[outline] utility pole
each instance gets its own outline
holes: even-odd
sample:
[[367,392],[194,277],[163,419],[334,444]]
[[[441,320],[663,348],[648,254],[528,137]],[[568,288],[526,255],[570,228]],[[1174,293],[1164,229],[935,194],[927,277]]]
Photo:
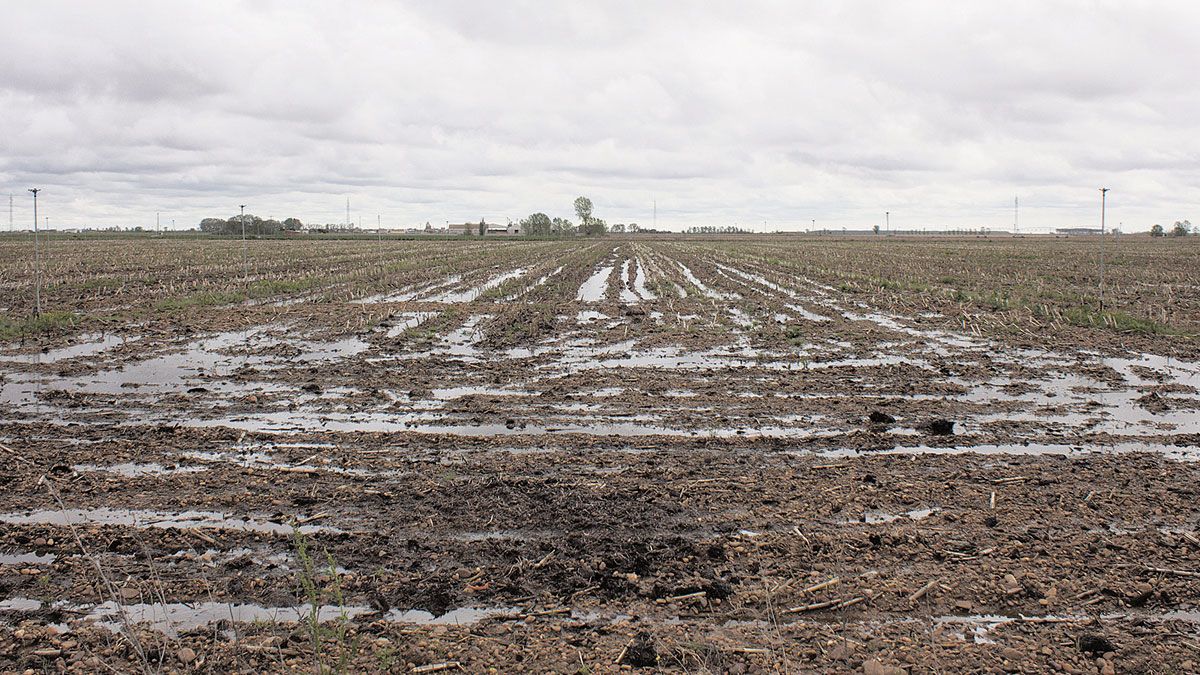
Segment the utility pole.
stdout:
[[40,316],[41,312],[40,295],[41,278],[40,257],[40,252],[38,238],[37,195],[41,188],[30,188],[29,191],[33,196],[34,212],[34,238],[35,260],[35,317]]
[[14,198],[12,194],[10,194],[10,230],[15,230],[14,222],[13,218],[14,210],[13,203],[14,205]]
[[657,217],[656,200],[652,200],[653,214],[653,226],[657,231]]
[[246,238],[245,222],[244,213],[245,206],[243,203],[240,207],[241,212],[240,217],[242,241],[244,275],[248,280],[248,256]]
[[1102,312],[1104,308],[1104,257],[1105,249],[1104,245],[1105,233],[1106,194],[1109,188],[1100,188],[1102,199],[1101,224],[1100,249],[1100,273],[1099,286],[1100,308]]
[[346,204],[346,214],[344,230],[349,230],[350,222],[350,199],[351,198],[347,197]]
[[886,231],[890,236],[890,211],[885,211],[885,227]]
[[1019,197],[1014,195],[1014,235],[1019,235],[1018,215],[1019,201]]

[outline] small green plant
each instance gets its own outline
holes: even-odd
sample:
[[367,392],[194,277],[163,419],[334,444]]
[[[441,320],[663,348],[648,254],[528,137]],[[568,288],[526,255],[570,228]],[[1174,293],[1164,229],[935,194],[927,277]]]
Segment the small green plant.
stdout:
[[58,311],[56,312],[45,312],[35,317],[14,320],[6,316],[0,317],[0,340],[10,340],[28,336],[68,330],[73,328],[77,325],[79,318],[75,313]]
[[[334,605],[339,608],[339,615],[331,627],[326,627],[322,621],[321,611],[324,606],[326,591],[320,584],[318,576],[319,567],[309,549],[307,538],[298,527],[293,530],[294,543],[300,566],[299,579],[309,609],[304,622],[312,644],[315,670],[319,673],[329,672],[344,673],[358,651],[360,638],[349,639],[351,624],[349,616],[346,611],[337,566],[331,554],[325,551],[325,569],[332,581],[331,588],[328,592]],[[327,639],[333,642],[335,652],[332,656],[335,663],[333,669],[326,666],[326,655],[323,648]]]

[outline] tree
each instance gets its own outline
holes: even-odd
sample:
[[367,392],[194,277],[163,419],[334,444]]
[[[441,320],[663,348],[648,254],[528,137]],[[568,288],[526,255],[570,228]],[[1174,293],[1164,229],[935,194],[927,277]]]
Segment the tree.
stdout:
[[1153,237],[1160,237],[1164,236],[1164,228],[1159,224],[1154,224],[1150,230],[1150,235]]
[[298,231],[303,228],[303,224],[298,218],[290,217],[285,219],[282,224],[284,229],[288,231]]
[[478,235],[482,236],[486,235],[487,230],[487,226],[485,220],[486,219],[481,219],[478,225]]
[[580,226],[580,232],[587,236],[597,236],[604,235],[607,231],[607,225],[605,221],[598,218],[590,217],[586,223]]
[[880,230],[879,224],[875,224],[872,229],[874,234],[878,234]]
[[586,226],[592,218],[593,204],[590,199],[580,195],[574,202],[575,213],[581,222],[581,226]]
[[538,212],[531,215],[519,222],[523,234],[531,236],[546,236],[554,233],[553,223],[548,215]]
[[1176,221],[1173,225],[1171,235],[1175,237],[1180,237],[1188,235],[1192,228],[1190,221],[1186,220],[1181,221]]
[[626,230],[626,225],[618,223],[611,226],[610,228],[610,232],[615,233],[624,233]]
[[556,217],[551,220],[551,230],[554,234],[563,235],[575,235],[576,229],[573,223],[566,219]]
[[208,217],[210,218],[204,218],[200,223],[199,228],[202,232],[214,234],[225,234],[226,222],[224,219]]

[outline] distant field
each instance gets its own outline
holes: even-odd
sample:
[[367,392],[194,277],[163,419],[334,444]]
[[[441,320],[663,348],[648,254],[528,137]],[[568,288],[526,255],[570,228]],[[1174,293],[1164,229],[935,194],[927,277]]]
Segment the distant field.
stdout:
[[[904,313],[935,309],[968,332],[1107,341],[1117,335],[1173,335],[1162,349],[1194,351],[1200,331],[1200,284],[1195,269],[1200,241],[1126,236],[1105,242],[1104,306],[1100,305],[1100,242],[1090,238],[765,237],[625,243],[659,257],[686,260],[701,256],[728,263],[749,264],[766,277],[801,278],[833,286],[840,295]],[[555,272],[561,261],[571,263],[521,300],[523,304],[571,300],[579,276],[615,240],[550,242],[454,240],[419,241],[291,240],[250,241],[244,261],[241,241],[187,238],[64,239],[57,236],[46,245],[43,297],[49,317],[37,330],[26,324],[32,308],[32,241],[0,237],[3,307],[0,334],[12,337],[42,333],[51,323],[95,328],[133,318],[153,321],[194,315],[196,307],[222,308],[244,301],[302,298],[309,302],[341,302],[420,282],[427,275],[448,275],[522,263],[531,271]],[[671,265],[647,267],[647,284],[689,286],[679,269]],[[786,298],[751,292],[741,304],[748,312],[769,312]],[[720,276],[708,280],[718,286],[740,283]],[[507,283],[513,288],[530,281],[522,276]],[[483,300],[505,297],[491,288]]]
[[[50,651],[84,671],[93,653],[125,669],[178,664],[182,648],[211,670],[283,670],[343,665],[347,670],[468,670],[602,672],[649,662],[684,671],[863,669],[862,648],[917,670],[956,672],[1008,662],[1007,669],[1093,671],[1096,656],[1079,641],[1107,639],[1119,671],[1188,670],[1200,591],[1200,310],[1198,241],[1128,237],[1106,242],[1104,305],[1100,306],[1098,239],[797,237],[529,240],[317,240],[53,239],[46,245],[42,317],[32,319],[32,241],[0,237],[0,454],[10,469],[0,480],[0,615],[24,632],[0,634],[0,669],[40,668]],[[50,628],[70,623],[70,647]]]

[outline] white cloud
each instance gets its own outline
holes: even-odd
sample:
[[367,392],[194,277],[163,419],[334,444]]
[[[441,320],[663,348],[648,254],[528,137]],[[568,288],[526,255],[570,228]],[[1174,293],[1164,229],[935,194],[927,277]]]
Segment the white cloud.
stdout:
[[1022,195],[1022,225],[1046,228],[1094,222],[1098,187],[1108,185],[1114,217],[1132,229],[1196,215],[1200,194],[1200,93],[1192,83],[1200,10],[1185,2],[842,3],[522,2],[260,2],[42,2],[8,10],[0,35],[0,149],[0,180],[26,208],[24,188],[37,185],[52,224],[151,224],[157,211],[185,227],[246,202],[255,213],[338,223],[348,194],[368,223],[378,213],[392,225],[520,216],[537,210],[568,215],[575,195],[587,194],[610,222],[649,222],[651,200],[658,200],[660,224],[769,223],[773,226],[870,226],[891,210],[894,226],[1008,226],[1013,194]]

